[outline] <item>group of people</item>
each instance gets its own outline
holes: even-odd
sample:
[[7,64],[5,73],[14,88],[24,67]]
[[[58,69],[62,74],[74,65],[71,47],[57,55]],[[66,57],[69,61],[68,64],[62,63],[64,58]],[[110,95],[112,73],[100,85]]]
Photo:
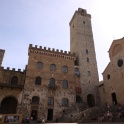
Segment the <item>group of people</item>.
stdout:
[[[38,117],[37,122],[38,123],[45,123],[45,117],[44,116],[41,118]],[[33,117],[31,117],[30,121],[33,120]]]
[[[110,106],[107,106],[108,110],[104,115],[99,117],[98,120],[98,122],[104,122],[102,121],[107,120],[112,121],[114,116],[113,115],[111,111],[110,113]],[[124,111],[121,106],[122,105],[118,105],[117,111],[116,114],[116,118],[120,119],[124,119]]]
[[124,120],[124,111],[120,105],[118,105],[118,118],[122,119],[123,118]]
[[107,120],[112,121],[113,117],[113,114],[109,111],[107,111],[104,115],[99,117],[98,120],[98,122],[102,122],[106,119]]

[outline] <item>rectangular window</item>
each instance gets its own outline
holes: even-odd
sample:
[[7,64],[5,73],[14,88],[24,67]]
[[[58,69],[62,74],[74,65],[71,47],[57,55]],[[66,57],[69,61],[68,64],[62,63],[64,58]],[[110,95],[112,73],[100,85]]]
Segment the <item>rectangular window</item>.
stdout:
[[67,80],[63,80],[62,83],[62,88],[65,88],[63,89],[68,88],[68,81]]
[[64,98],[62,100],[62,106],[68,106],[68,99]]
[[53,105],[54,103],[54,99],[51,97],[49,97],[48,100],[48,105]]
[[67,66],[63,66],[62,69],[63,72],[66,73],[68,72],[68,67]]
[[49,84],[50,87],[55,87],[55,79],[53,78],[51,78]]
[[37,67],[38,69],[42,69],[43,65],[43,63],[41,62],[37,62]]

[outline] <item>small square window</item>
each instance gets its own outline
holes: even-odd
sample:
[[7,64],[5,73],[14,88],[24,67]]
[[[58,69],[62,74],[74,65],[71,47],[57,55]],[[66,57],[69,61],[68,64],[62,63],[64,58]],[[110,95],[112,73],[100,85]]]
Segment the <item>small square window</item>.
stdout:
[[62,106],[68,106],[69,102],[68,104],[68,99],[64,98],[62,100]]
[[85,24],[85,21],[83,21],[83,24]]

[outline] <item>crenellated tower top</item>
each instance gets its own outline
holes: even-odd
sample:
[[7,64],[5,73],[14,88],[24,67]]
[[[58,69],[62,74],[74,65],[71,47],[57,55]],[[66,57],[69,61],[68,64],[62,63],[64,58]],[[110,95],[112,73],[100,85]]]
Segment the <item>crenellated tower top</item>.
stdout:
[[76,10],[69,24],[70,26],[73,20],[77,14],[82,16],[91,18],[91,15],[87,13],[88,12],[84,9],[80,8],[77,9],[79,10]]
[[60,57],[68,59],[74,59],[75,61],[75,54],[70,52],[65,51],[57,49],[55,50],[54,48],[50,49],[52,48],[48,48],[40,46],[38,47],[37,45],[33,46],[31,43],[29,46],[28,53],[32,52],[41,54],[46,55],[57,57]]

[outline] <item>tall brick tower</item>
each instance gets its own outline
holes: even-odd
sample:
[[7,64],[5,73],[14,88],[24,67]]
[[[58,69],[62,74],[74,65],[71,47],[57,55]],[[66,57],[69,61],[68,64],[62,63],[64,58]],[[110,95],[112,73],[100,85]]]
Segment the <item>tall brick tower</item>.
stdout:
[[94,45],[93,35],[92,30],[91,19],[91,15],[87,13],[88,12],[84,9],[79,8],[74,14],[70,22],[70,51],[76,53],[76,59],[75,63],[78,67],[79,65],[80,73],[80,80],[82,92],[81,97],[82,95],[82,101],[88,105],[90,107],[97,106],[98,104],[99,103],[97,86],[99,81],[98,74],[96,58],[95,50]]

